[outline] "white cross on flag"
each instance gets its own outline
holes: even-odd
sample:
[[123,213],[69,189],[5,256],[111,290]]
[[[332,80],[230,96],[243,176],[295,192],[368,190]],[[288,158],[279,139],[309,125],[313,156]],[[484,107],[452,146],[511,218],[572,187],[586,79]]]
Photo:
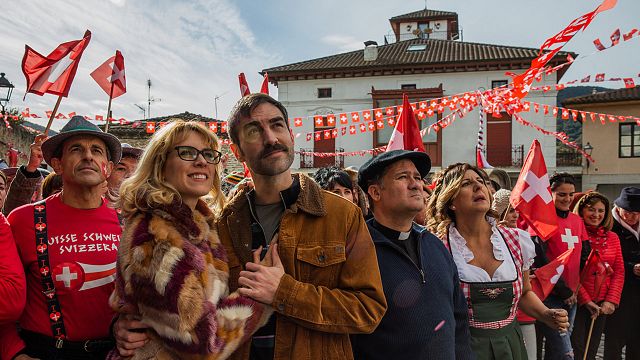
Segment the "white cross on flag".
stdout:
[[114,99],[125,93],[126,93],[126,83],[124,63],[124,59],[120,51],[116,49],[116,54],[108,59],[91,73],[91,76],[106,93]]
[[547,170],[540,144],[538,140],[534,140],[528,153],[517,182],[510,196],[510,203],[520,214],[526,222],[535,232],[539,236],[545,240],[555,233],[558,227],[555,206],[552,200]]
[[22,69],[26,78],[27,86],[27,93],[34,93],[41,96],[46,93],[67,97],[69,90],[77,70],[80,59],[84,50],[90,42],[91,32],[87,30],[83,38],[79,40],[70,41],[61,44],[48,55],[45,57],[26,45],[25,52],[22,62]]
[[574,249],[569,249],[547,264],[535,270],[535,277],[531,277],[530,280],[532,289],[537,296],[543,301],[551,292],[559,280],[569,264],[570,259]]

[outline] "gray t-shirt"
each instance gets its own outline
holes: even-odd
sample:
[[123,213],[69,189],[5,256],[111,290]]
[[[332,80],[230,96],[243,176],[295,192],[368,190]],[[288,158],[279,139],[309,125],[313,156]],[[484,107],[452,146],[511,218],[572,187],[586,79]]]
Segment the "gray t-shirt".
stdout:
[[261,205],[256,205],[255,207],[258,219],[258,220],[264,231],[265,240],[268,246],[271,241],[276,234],[278,230],[281,219],[284,212],[284,208],[282,203],[275,203],[277,204]]

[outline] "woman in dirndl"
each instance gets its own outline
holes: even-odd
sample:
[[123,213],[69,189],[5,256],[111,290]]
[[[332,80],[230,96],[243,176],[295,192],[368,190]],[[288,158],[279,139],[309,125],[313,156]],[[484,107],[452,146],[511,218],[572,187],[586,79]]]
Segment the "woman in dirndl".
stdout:
[[522,246],[524,234],[515,229],[498,225],[495,212],[491,208],[492,197],[486,183],[486,174],[478,168],[466,163],[457,163],[448,167],[435,178],[436,187],[429,201],[428,228],[445,242],[451,253],[458,269],[462,289],[467,301],[472,347],[478,359],[508,359],[523,360],[527,359],[522,333],[516,319],[517,308],[561,332],[566,331],[569,325],[566,311],[561,309],[548,309],[531,290],[528,271],[536,254],[532,246]]

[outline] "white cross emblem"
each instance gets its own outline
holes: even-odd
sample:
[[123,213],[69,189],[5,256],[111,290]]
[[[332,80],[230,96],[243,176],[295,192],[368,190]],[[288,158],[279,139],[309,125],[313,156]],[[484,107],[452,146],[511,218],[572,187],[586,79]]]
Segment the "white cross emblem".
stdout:
[[539,196],[544,202],[546,205],[552,201],[552,197],[550,192],[548,188],[549,185],[548,174],[545,174],[539,178],[531,171],[528,171],[524,178],[525,182],[529,185],[527,189],[522,193],[522,197],[527,203],[537,196]]
[[113,73],[109,78],[109,82],[113,83],[116,81],[120,81],[120,83],[123,87],[125,84],[125,75],[124,70],[120,70],[116,65],[114,59],[113,66]]
[[56,275],[56,281],[60,281],[63,282],[64,286],[68,288],[71,287],[71,280],[75,280],[78,278],[77,273],[71,273],[69,267],[65,266],[61,274]]
[[565,234],[561,234],[562,242],[568,243],[567,244],[568,249],[572,249],[576,246],[574,245],[579,242],[579,238],[571,233],[571,229],[566,228],[568,229],[565,229]]
[[551,277],[550,282],[555,285],[557,283],[561,276],[564,270],[564,265],[560,264],[556,269],[556,273],[555,275]]

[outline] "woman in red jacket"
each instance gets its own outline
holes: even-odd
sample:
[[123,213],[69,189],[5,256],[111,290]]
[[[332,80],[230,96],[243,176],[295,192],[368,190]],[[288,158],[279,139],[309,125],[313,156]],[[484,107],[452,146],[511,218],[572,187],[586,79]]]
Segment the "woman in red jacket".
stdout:
[[576,359],[582,359],[586,350],[586,342],[592,319],[595,319],[588,351],[587,359],[594,359],[597,351],[605,324],[606,316],[614,312],[619,303],[624,281],[624,267],[620,244],[618,237],[611,229],[613,224],[610,201],[603,195],[596,192],[590,192],[583,196],[577,204],[574,210],[583,220],[586,226],[589,240],[583,243],[581,262],[581,281],[578,293],[578,308],[571,338]]

